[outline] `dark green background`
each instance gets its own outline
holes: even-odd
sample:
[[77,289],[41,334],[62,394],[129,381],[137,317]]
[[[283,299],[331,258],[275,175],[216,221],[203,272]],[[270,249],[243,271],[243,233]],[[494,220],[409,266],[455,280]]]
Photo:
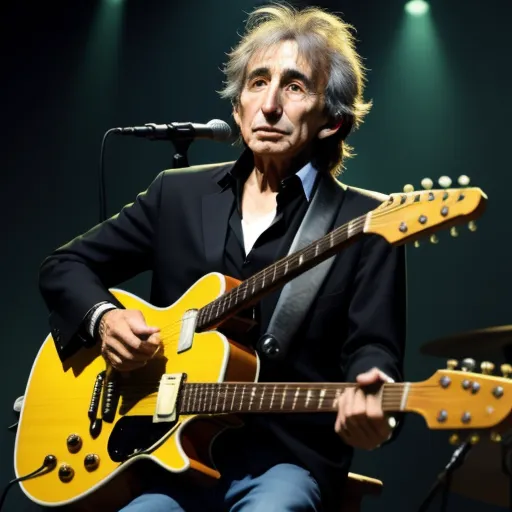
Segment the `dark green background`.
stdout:
[[[186,1],[126,0],[123,6],[77,0],[70,2],[18,2],[2,9],[2,164],[1,179],[3,231],[0,272],[2,288],[2,338],[0,413],[0,482],[7,482],[13,474],[14,433],[6,429],[16,419],[11,409],[15,398],[23,394],[34,356],[48,332],[47,312],[37,291],[38,267],[43,258],[58,245],[92,226],[98,219],[97,183],[99,150],[103,134],[108,128],[153,122],[191,121],[204,122],[217,117],[232,123],[229,105],[217,98],[223,77],[220,68],[254,2],[192,0]],[[426,244],[409,250],[409,326],[405,376],[413,382],[427,378],[446,361],[419,355],[420,346],[431,339],[465,330],[512,323],[509,199],[512,182],[509,159],[512,115],[510,21],[512,17],[511,0],[435,0],[429,20],[407,20],[401,0],[340,0],[318,3],[344,13],[347,20],[358,28],[359,48],[369,69],[367,95],[376,104],[362,129],[350,139],[358,152],[342,179],[349,184],[388,193],[401,190],[405,182],[418,186],[423,177],[467,175],[489,195],[489,205],[476,233],[470,234],[466,228],[457,240],[442,232],[439,245]],[[354,470],[385,480],[385,492],[380,501],[368,501],[364,510],[415,511],[450,454],[446,433],[429,431],[421,418],[410,415],[399,441],[379,451],[357,455]],[[172,144],[127,138],[110,138],[106,150],[108,213],[112,214],[146,187],[160,170],[171,167]],[[232,160],[239,154],[236,148],[208,141],[196,141],[189,152],[190,164]],[[5,510],[35,510],[16,487],[10,492]],[[499,510],[453,495],[450,510]],[[146,294],[148,281],[144,275],[125,286],[140,295]]]

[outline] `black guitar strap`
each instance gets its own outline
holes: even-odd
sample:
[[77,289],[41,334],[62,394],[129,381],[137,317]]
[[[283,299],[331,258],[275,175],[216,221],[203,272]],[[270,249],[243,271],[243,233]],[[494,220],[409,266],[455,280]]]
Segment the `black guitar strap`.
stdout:
[[[295,333],[304,319],[322,283],[330,269],[334,260],[335,256],[331,257],[288,282],[283,288],[266,332],[258,341],[258,350],[270,359],[284,359],[289,349],[291,341]],[[324,236],[331,230],[342,203],[344,196],[343,188],[329,175],[320,175],[310,205],[297,232],[289,250],[288,255],[296,252]]]

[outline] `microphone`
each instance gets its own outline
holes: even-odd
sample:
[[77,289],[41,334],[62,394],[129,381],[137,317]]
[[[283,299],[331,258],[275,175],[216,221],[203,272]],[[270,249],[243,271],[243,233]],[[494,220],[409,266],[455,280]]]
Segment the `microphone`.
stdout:
[[168,140],[172,141],[202,139],[210,139],[218,141],[226,141],[230,139],[231,135],[231,128],[225,121],[214,119],[205,124],[187,122],[178,122],[167,124],[160,124],[148,123],[143,126],[125,127],[114,128],[111,132],[122,135],[129,135],[147,138],[154,140]]

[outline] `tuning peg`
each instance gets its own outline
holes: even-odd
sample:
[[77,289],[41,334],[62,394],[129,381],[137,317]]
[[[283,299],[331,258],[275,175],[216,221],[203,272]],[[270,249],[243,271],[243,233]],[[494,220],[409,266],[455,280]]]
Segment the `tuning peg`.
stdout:
[[472,434],[469,439],[471,445],[473,445],[477,444],[480,440],[480,436],[477,434]]
[[410,193],[414,191],[414,186],[411,184],[407,184],[403,187],[403,191],[406,193]]
[[427,190],[429,190],[433,188],[433,183],[432,179],[428,178],[423,178],[421,182],[422,187]]
[[417,239],[414,243],[414,247],[416,248],[420,247],[420,243]]
[[491,362],[485,361],[481,363],[480,367],[483,374],[488,375],[492,374],[495,367],[495,365]]
[[508,364],[502,364],[500,368],[502,375],[507,378],[511,378],[510,377],[512,373],[512,365]]
[[447,368],[450,370],[454,370],[456,369],[458,365],[458,361],[454,359],[451,359],[447,361]]
[[460,438],[458,434],[454,433],[449,438],[449,443],[452,445],[456,445],[460,444]]
[[466,371],[471,372],[475,369],[476,365],[476,363],[474,359],[470,358],[465,358],[462,362],[461,367],[463,371]]
[[451,178],[447,176],[441,176],[438,181],[439,185],[443,188],[447,188],[451,186],[452,182]]
[[490,433],[490,440],[493,442],[499,443],[502,441],[502,437],[498,432],[494,432],[494,431]]
[[470,182],[470,178],[469,177],[465,175],[461,175],[458,179],[458,182],[460,186],[464,187],[468,186]]
[[475,232],[477,230],[477,226],[475,222],[476,221],[471,221],[468,223],[468,227],[471,232]]
[[450,235],[453,237],[458,237],[459,234],[457,228],[454,226],[450,228]]
[[430,236],[430,242],[433,244],[437,244],[439,241],[438,237],[436,237],[438,236],[434,234]]

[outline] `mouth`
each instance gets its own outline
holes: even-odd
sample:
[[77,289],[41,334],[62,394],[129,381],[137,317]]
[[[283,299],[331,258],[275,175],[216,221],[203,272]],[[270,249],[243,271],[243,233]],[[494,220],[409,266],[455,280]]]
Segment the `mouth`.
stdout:
[[255,132],[261,132],[271,134],[275,134],[286,135],[286,132],[273,127],[260,127],[253,130]]

